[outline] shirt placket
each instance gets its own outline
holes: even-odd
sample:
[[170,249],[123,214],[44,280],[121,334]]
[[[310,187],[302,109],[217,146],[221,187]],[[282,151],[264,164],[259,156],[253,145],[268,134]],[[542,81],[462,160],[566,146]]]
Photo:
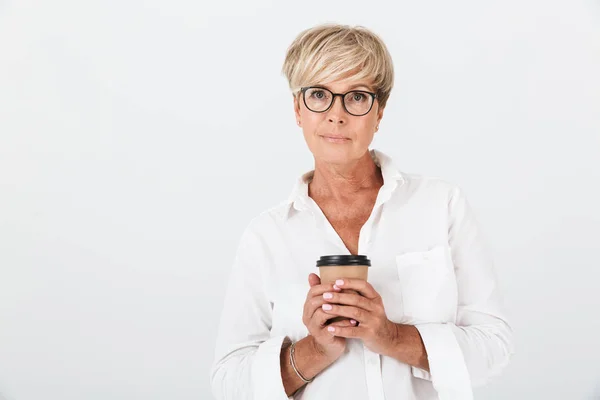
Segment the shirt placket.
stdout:
[[[385,400],[382,377],[381,364],[381,359],[379,354],[369,350],[363,343],[363,349],[365,369],[365,376],[367,385],[367,389],[369,396],[369,400]],[[376,201],[373,212],[361,230],[359,238],[359,248],[358,253],[361,254],[368,255],[368,253],[373,233],[373,219],[379,206]]]
[[[381,367],[381,358],[379,354],[369,350],[363,343],[363,350],[365,370],[365,375],[369,400],[385,400]],[[368,255],[369,248],[372,241],[374,220],[379,209],[391,195],[391,191],[395,188],[395,185],[384,185],[379,192],[374,206],[370,216],[361,229],[359,236],[358,254]],[[337,244],[345,253],[350,254],[350,253],[340,237],[317,205],[312,199],[307,198],[314,217],[318,217],[323,228],[325,229],[328,239]]]
[[[381,355],[370,350],[363,344],[363,349],[365,368],[365,375],[369,396],[369,400],[385,400],[381,366]],[[372,212],[367,221],[361,229],[359,237],[359,244],[358,253],[368,256],[374,233],[374,221],[378,212],[383,212],[382,206],[390,197],[392,192],[397,185],[395,181],[388,182],[381,189],[378,195],[374,206]]]

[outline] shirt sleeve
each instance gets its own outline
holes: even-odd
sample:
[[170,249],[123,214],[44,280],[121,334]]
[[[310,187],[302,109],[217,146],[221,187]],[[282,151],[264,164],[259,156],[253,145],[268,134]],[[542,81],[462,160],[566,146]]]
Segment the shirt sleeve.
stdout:
[[480,386],[488,382],[490,378],[499,374],[508,363],[514,351],[512,330],[502,309],[502,298],[495,274],[493,263],[475,215],[461,189],[456,186],[451,193],[449,201],[449,241],[456,277],[458,292],[457,318],[456,323],[416,325],[425,346],[428,356],[430,372],[416,368],[412,369],[414,376],[431,381],[438,392],[440,399],[472,399],[472,387]]
[[282,381],[280,365],[280,354],[283,343],[290,340],[285,336],[271,336],[272,308],[265,291],[264,259],[263,244],[258,236],[248,228],[244,232],[238,247],[226,290],[224,305],[219,324],[213,364],[210,375],[212,392],[217,400],[286,400],[292,397],[286,396]]

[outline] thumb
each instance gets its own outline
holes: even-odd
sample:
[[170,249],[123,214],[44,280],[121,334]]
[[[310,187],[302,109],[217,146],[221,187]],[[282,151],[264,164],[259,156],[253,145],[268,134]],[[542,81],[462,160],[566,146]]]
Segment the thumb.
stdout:
[[317,275],[313,273],[310,273],[308,279],[310,287],[312,287],[321,283],[320,277]]

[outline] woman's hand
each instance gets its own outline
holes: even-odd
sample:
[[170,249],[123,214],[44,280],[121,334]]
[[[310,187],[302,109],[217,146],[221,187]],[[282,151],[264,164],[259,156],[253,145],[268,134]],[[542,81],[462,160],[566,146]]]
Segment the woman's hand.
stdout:
[[341,321],[326,325],[327,321],[334,317],[323,311],[322,306],[325,302],[323,294],[327,292],[339,292],[341,289],[335,289],[333,284],[321,284],[320,278],[312,272],[309,276],[309,283],[311,287],[308,293],[304,306],[303,317],[303,321],[313,339],[316,351],[324,356],[332,362],[338,359],[344,353],[346,346],[346,339],[342,337],[337,337],[330,334],[326,329],[331,326],[338,328],[349,327],[353,326],[350,320]]
[[[323,291],[323,299],[327,302],[322,307],[328,318],[337,316],[348,317],[354,322],[358,321],[358,325],[348,326],[329,326],[326,328],[330,336],[342,338],[360,338],[368,349],[379,354],[386,355],[393,354],[394,347],[397,346],[400,334],[399,326],[387,318],[381,297],[369,283],[364,280],[343,278],[336,281],[332,291]],[[346,292],[340,293],[341,289],[353,289],[360,294]]]

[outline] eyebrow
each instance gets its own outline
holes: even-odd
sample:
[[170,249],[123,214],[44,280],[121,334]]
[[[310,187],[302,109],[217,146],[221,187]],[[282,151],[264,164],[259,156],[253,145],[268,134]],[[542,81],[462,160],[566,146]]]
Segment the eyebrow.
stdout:
[[[361,83],[350,86],[347,90],[348,91],[350,91],[360,87],[365,88],[370,91],[374,91],[374,89],[370,86],[366,84]],[[331,91],[332,91],[330,88],[325,85],[315,85],[315,87],[319,87],[327,89]]]

